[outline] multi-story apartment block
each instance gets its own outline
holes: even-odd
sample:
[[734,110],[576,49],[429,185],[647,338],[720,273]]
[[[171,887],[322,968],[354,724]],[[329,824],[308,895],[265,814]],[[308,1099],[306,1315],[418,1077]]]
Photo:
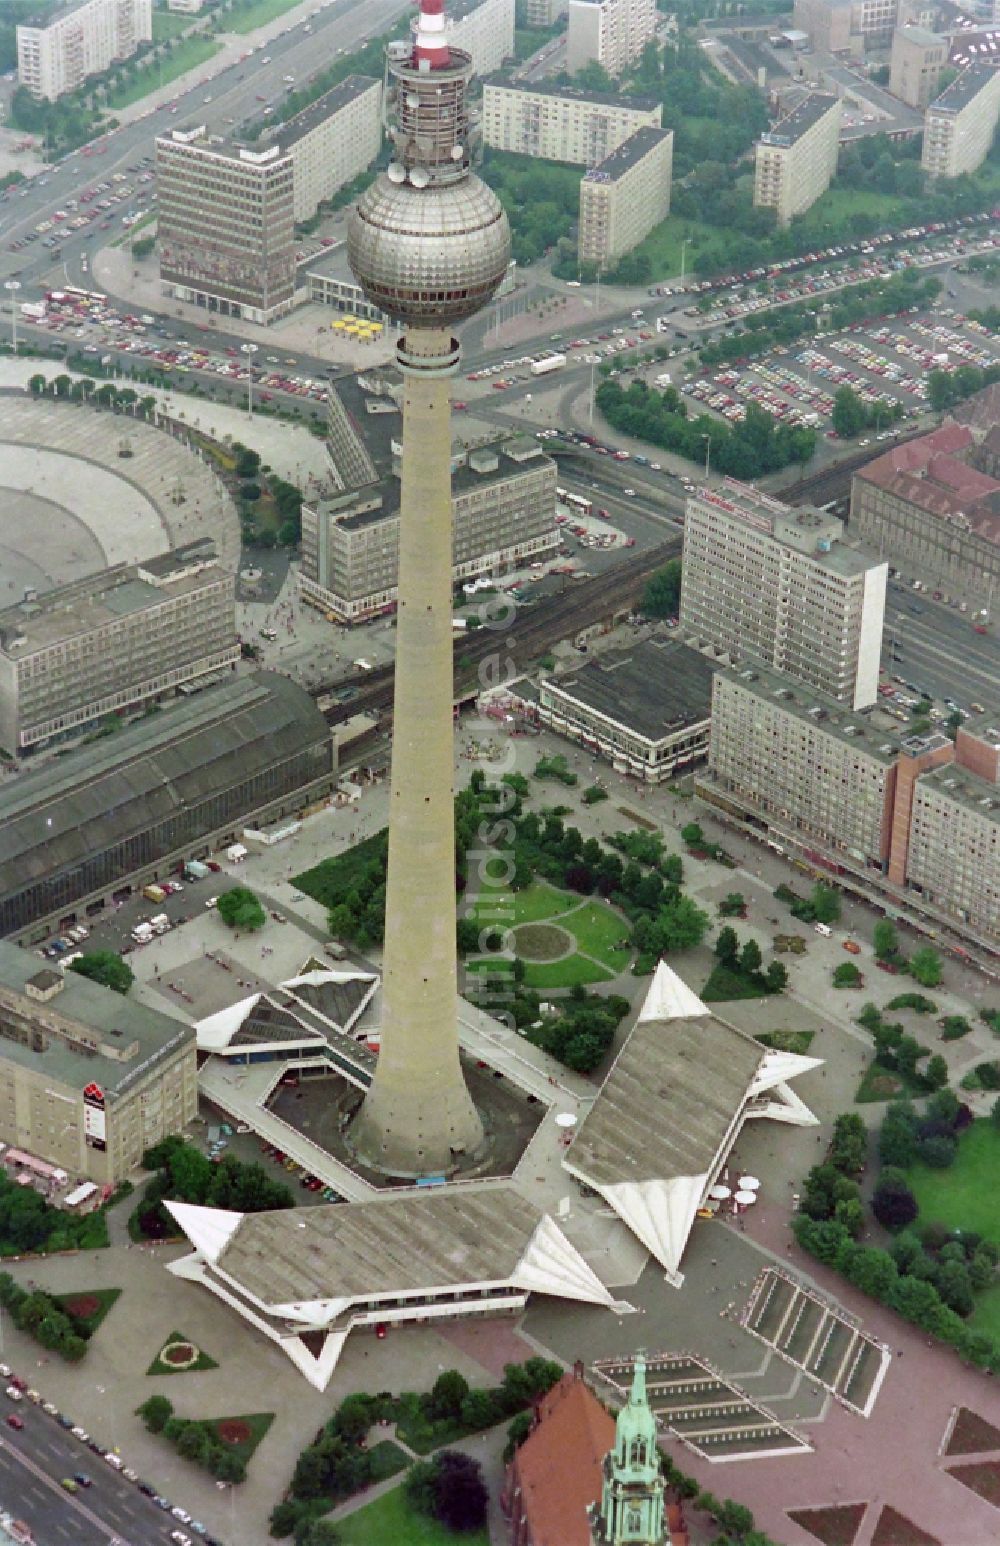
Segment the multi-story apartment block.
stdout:
[[542,159],[592,167],[598,165],[641,127],[661,127],[662,105],[652,97],[618,96],[569,88],[540,87],[529,82],[488,80],[483,82],[482,132],[485,146]]
[[[457,582],[520,567],[558,548],[561,539],[555,521],[556,467],[532,437],[521,437],[479,447],[452,457],[453,580]],[[399,534],[399,476],[392,474],[362,488],[303,507],[300,589],[305,599],[343,622],[357,622],[395,609]]]
[[274,145],[260,149],[237,145],[208,135],[203,125],[187,131],[175,130],[156,139],[160,279],[162,292],[222,314],[267,324],[291,309],[295,284],[294,171],[293,156]]
[[708,774],[719,804],[775,817],[810,843],[847,853],[863,868],[883,869],[888,864],[899,737],[867,726],[864,719],[827,697],[751,662],[744,669],[719,671],[714,679]]
[[793,218],[808,209],[828,188],[837,166],[842,105],[836,97],[816,93],[806,98],[757,141],[755,156],[754,205],[775,209],[779,226],[786,227]]
[[891,93],[912,107],[925,109],[936,94],[939,77],[948,59],[949,44],[946,38],[917,26],[898,27],[893,35],[891,55],[889,89]]
[[714,681],[708,769],[697,778],[701,796],[781,849],[798,849],[810,863],[833,870],[847,881],[951,925],[995,954],[1000,946],[1000,727],[959,731],[955,744],[943,734],[908,735],[874,709],[859,715],[753,662],[745,668],[720,671]]
[[855,709],[876,701],[888,565],[845,544],[843,523],[834,516],[808,508],[793,508],[730,478],[719,488],[702,487],[688,500],[684,536],[682,596],[679,617],[684,639],[738,661],[750,655]]
[[857,471],[852,478],[850,530],[910,576],[932,582],[970,604],[975,599],[988,606],[1000,592],[1000,481],[968,463],[979,450],[972,428],[950,422],[928,435],[892,448]]
[[372,77],[351,75],[258,142],[257,150],[279,145],[281,153],[291,156],[293,168],[293,213],[296,223],[310,219],[320,205],[370,166],[381,147],[381,83]]
[[572,75],[589,63],[598,63],[613,77],[618,78],[638,59],[647,42],[655,36],[658,15],[655,0],[569,0],[566,54],[566,70]]
[[638,130],[599,164],[585,173],[580,185],[579,261],[606,267],[637,246],[669,213],[672,175],[673,131],[648,127]]
[[954,764],[941,767],[917,781],[913,801],[906,873],[907,887],[918,890],[925,900],[966,924],[974,933],[1000,939],[1000,786]]
[[241,656],[235,628],[234,579],[217,566],[212,545],[204,542],[136,565],[124,565],[50,591],[0,611],[0,746],[15,755],[84,730],[100,717],[149,704],[210,673],[233,669]]
[[559,17],[566,14],[567,0],[527,0],[526,9],[526,20],[528,28],[547,28],[553,25]]
[[482,77],[497,70],[514,55],[515,0],[449,0],[446,18],[446,30],[449,43],[469,53],[477,76]]
[[921,165],[933,177],[952,178],[975,171],[984,161],[992,146],[1000,113],[1000,72],[992,63],[977,62],[969,65],[927,108]]
[[0,942],[0,1068],[0,1139],[74,1177],[113,1187],[138,1169],[143,1151],[167,1136],[181,1131],[197,1114],[196,1037],[192,1027],[132,999],[114,993],[73,972],[44,967],[32,952]]
[[132,57],[143,42],[152,40],[152,0],[80,0],[53,13],[43,24],[17,26],[18,79],[36,98],[54,100],[81,87],[89,77],[102,73],[116,61]]

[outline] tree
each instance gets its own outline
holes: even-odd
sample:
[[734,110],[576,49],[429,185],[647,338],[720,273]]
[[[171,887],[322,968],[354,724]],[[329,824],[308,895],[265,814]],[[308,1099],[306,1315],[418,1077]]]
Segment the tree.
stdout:
[[943,1134],[932,1133],[919,1139],[917,1145],[917,1155],[920,1160],[932,1168],[943,1169],[950,1167],[956,1156],[957,1146],[954,1138]]
[[709,915],[695,904],[690,898],[681,894],[660,911],[656,920],[656,928],[660,952],[673,952],[692,948],[700,944],[710,924]]
[[818,881],[811,891],[810,902],[815,921],[831,924],[839,919],[841,912],[841,900],[839,892],[833,887]]
[[668,618],[676,615],[680,604],[682,569],[682,562],[680,558],[669,560],[665,566],[654,574],[647,583],[641,603],[641,610],[645,616],[655,618]]
[[111,951],[90,951],[83,954],[71,964],[70,970],[88,978],[119,994],[126,994],[134,981],[134,974],[128,964],[117,954]]
[[46,389],[47,384],[45,376],[39,373],[31,375],[28,381],[28,388],[32,395],[36,397],[43,395]]
[[534,1417],[532,1411],[520,1411],[509,1425],[507,1431],[507,1442],[503,1455],[504,1464],[508,1464],[517,1448],[522,1444],[532,1430],[534,1423]]
[[899,954],[899,943],[898,934],[894,923],[886,919],[876,922],[873,931],[873,946],[876,959],[883,960],[890,960]]
[[764,980],[768,993],[781,993],[788,984],[788,971],[784,964],[777,960],[771,960],[764,974]]
[[460,1415],[462,1423],[472,1429],[482,1429],[490,1426],[497,1422],[501,1414],[495,1397],[491,1391],[486,1389],[471,1389],[462,1404]]
[[714,952],[719,961],[731,967],[736,961],[739,949],[739,941],[735,930],[730,926],[721,928],[714,945]]
[[948,1066],[944,1057],[939,1054],[934,1054],[929,1060],[924,1071],[924,1079],[932,1090],[941,1090],[948,1082]]
[[744,973],[751,975],[759,973],[762,962],[762,954],[759,946],[755,940],[749,938],[744,944],[740,954],[739,961],[740,968]]
[[905,1227],[917,1218],[918,1209],[916,1201],[901,1172],[886,1169],[883,1172],[872,1199],[872,1208],[878,1221],[886,1228],[894,1231]]
[[840,386],[835,394],[831,420],[833,428],[839,437],[846,439],[850,438],[860,433],[867,426],[868,418],[864,404],[850,386]]
[[435,1463],[435,1517],[453,1531],[469,1531],[483,1527],[486,1519],[488,1504],[488,1493],[479,1463],[461,1452],[445,1450],[436,1455]]
[[221,894],[218,899],[217,910],[221,918],[232,928],[254,931],[262,927],[266,920],[266,914],[256,895],[247,887],[237,886]]
[[334,1521],[321,1518],[310,1523],[302,1539],[302,1546],[339,1546],[343,1539],[341,1531]]
[[719,904],[719,912],[721,917],[742,916],[746,910],[746,900],[742,893],[736,892],[730,892]]
[[173,1414],[172,1403],[164,1395],[152,1395],[138,1408],[138,1413],[142,1418],[147,1428],[154,1433],[160,1433]]
[[838,964],[833,973],[833,985],[837,988],[850,988],[860,985],[862,978],[861,972],[853,962],[848,961]]
[[433,1417],[441,1419],[457,1418],[460,1414],[463,1403],[469,1392],[468,1382],[458,1370],[446,1370],[437,1377],[427,1400],[427,1407]]
[[698,849],[703,848],[706,842],[705,835],[700,825],[696,822],[691,822],[684,825],[679,832],[683,841],[688,847]]
[[942,963],[938,952],[929,946],[923,946],[915,951],[909,962],[910,973],[922,987],[935,987],[941,983],[943,975]]
[[858,1175],[863,1171],[866,1162],[868,1145],[867,1130],[861,1117],[856,1113],[843,1113],[835,1120],[828,1158],[830,1163],[841,1173],[847,1175]]

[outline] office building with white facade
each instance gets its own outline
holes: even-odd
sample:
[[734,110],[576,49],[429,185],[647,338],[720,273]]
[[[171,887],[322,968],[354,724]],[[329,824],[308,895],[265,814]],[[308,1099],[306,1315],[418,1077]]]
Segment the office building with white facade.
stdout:
[[88,78],[105,72],[114,62],[132,57],[143,42],[152,40],[152,0],[82,0],[56,11],[40,25],[17,25],[18,81],[37,98],[53,101],[80,88]]
[[807,210],[827,189],[836,171],[841,121],[841,103],[836,97],[815,93],[806,98],[758,140],[755,149],[754,206],[774,208],[779,226],[786,227],[793,218]]
[[235,628],[234,579],[216,564],[213,545],[203,542],[136,565],[125,565],[52,590],[0,611],[0,745],[13,756],[86,730],[95,720],[146,706],[199,679],[234,669],[241,655]]
[[680,619],[681,637],[734,663],[751,656],[856,710],[876,701],[888,564],[845,544],[843,523],[834,516],[808,508],[793,508],[729,478],[718,488],[701,487],[688,501],[685,525]]
[[483,81],[482,130],[485,146],[541,159],[596,167],[641,127],[661,127],[662,105],[653,97],[615,95],[572,88],[542,86],[523,81]]
[[606,267],[633,249],[669,214],[673,155],[673,131],[650,127],[639,129],[598,165],[588,170],[581,181],[578,249],[580,262]]
[[978,62],[970,65],[927,107],[921,165],[931,177],[953,178],[973,172],[982,164],[991,149],[1000,117],[1000,71],[992,63]]
[[596,63],[617,79],[638,60],[646,43],[655,37],[658,13],[655,0],[569,0],[566,52],[566,69],[571,76],[589,63]]

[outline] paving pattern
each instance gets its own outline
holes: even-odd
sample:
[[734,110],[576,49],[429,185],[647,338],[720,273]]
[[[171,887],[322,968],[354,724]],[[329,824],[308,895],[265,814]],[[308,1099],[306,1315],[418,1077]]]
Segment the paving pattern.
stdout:
[[[646,1364],[646,1385],[649,1404],[660,1424],[703,1458],[719,1461],[810,1452],[810,1443],[705,1360],[693,1354],[653,1354]],[[598,1360],[593,1368],[624,1400],[631,1382],[634,1359]]]
[[781,1269],[770,1266],[761,1271],[740,1321],[745,1328],[777,1351],[780,1356],[809,1375],[847,1405],[866,1417],[870,1414],[890,1360],[890,1350],[862,1331],[854,1317]]

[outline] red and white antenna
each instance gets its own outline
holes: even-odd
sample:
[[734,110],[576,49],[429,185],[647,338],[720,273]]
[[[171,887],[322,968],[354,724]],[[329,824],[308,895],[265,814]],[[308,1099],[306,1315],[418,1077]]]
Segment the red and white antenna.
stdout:
[[413,58],[418,66],[424,65],[432,69],[447,67],[450,63],[450,52],[445,36],[444,0],[421,0]]

